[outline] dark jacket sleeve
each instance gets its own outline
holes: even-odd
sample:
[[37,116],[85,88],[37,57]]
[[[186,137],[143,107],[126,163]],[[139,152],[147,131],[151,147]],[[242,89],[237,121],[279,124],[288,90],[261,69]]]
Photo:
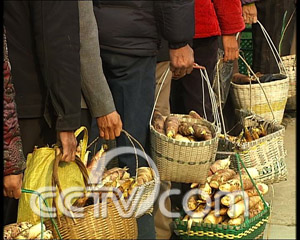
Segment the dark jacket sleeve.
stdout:
[[195,32],[194,21],[194,0],[170,0],[166,1],[154,1],[155,12],[161,34],[169,43],[169,48],[179,48],[185,45],[192,40]]
[[80,48],[79,31],[79,24],[78,1],[30,1],[30,8],[32,17],[33,27],[37,54],[44,79],[49,92],[52,103],[57,115],[56,129],[59,131],[68,131],[77,129],[80,125],[81,97],[80,58],[79,52]]
[[248,4],[260,1],[258,0],[241,0],[242,5]]

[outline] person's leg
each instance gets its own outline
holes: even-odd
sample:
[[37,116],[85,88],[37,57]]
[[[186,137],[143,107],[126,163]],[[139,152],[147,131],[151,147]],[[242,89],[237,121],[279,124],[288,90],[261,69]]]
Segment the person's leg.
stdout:
[[[156,237],[158,239],[168,239],[171,237],[172,233],[171,222],[172,224],[172,218],[169,218],[164,215],[161,211],[159,204],[159,198],[161,194],[167,191],[170,191],[171,187],[171,182],[169,181],[161,181],[160,187],[160,191],[156,202],[155,202],[153,214],[154,216],[155,225]],[[167,197],[165,201],[164,206],[168,211],[171,211],[171,201],[170,197]]]
[[[163,61],[165,62],[160,62],[156,64],[156,82],[155,97],[156,97],[160,87],[161,87],[161,91],[155,108],[156,109],[161,112],[164,116],[168,116],[170,113],[170,94],[171,86],[172,74],[171,70],[166,77],[164,84],[162,87],[161,86],[162,81],[161,77],[166,71],[169,66],[169,61]],[[157,239],[169,239],[172,234],[172,230],[170,226],[172,219],[165,216],[161,212],[159,207],[159,203],[158,199],[163,192],[169,190],[171,186],[171,182],[167,181],[161,181],[160,188],[160,192],[157,201],[155,202],[153,214],[154,216],[156,236]],[[167,210],[171,211],[171,203],[170,198],[167,198],[165,204]]]
[[[149,123],[154,101],[155,81],[155,75],[156,57],[143,57],[129,56],[112,53],[104,50],[101,53],[103,64],[103,69],[112,93],[116,108],[121,117],[123,124],[123,128],[141,143],[149,155]],[[137,220],[138,224],[138,239],[154,239],[155,235],[154,220],[152,215],[144,215]],[[121,167],[127,166],[131,175],[135,175],[136,165],[134,155],[126,155],[119,156],[119,163]],[[121,136],[117,138],[117,146],[131,146],[131,144],[125,135],[121,133]],[[145,160],[139,157],[139,166],[148,166]]]
[[160,62],[156,64],[156,81],[155,98],[160,88],[161,87],[160,95],[159,96],[155,108],[156,109],[161,112],[164,116],[166,116],[170,114],[170,100],[169,102],[171,85],[172,76],[172,72],[170,70],[166,77],[165,81],[162,87],[161,88],[162,79],[162,75],[164,75],[166,71],[169,66],[170,61],[163,61],[165,62]]

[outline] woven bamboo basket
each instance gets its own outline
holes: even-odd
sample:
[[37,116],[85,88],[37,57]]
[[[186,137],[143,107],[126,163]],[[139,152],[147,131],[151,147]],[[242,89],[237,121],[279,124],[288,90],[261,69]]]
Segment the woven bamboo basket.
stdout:
[[[135,212],[135,217],[138,218],[144,215],[145,214],[151,214],[153,211],[153,205],[155,201],[158,191],[157,186],[159,186],[159,179],[158,175],[154,174],[156,175],[152,177],[154,179],[140,186],[138,186],[133,198],[132,203],[133,204],[137,206]],[[127,131],[123,130],[122,131],[128,138],[131,143],[133,148],[134,148],[136,161],[136,178],[138,175],[138,159],[136,149],[134,143],[135,142],[140,148],[141,149],[150,168],[155,169],[152,172],[156,173],[157,171],[156,167],[151,165],[149,161],[148,157],[142,145],[132,136],[127,132]]]
[[[266,83],[257,84],[245,85],[231,83],[231,95],[236,109],[243,109],[252,110],[256,114],[261,116],[267,120],[273,120],[273,116],[270,110],[269,104],[270,104],[277,122],[281,124],[283,117],[285,108],[287,101],[289,85],[289,80],[288,78]],[[262,89],[262,86],[267,96],[268,100],[266,98]]]
[[218,136],[220,132],[220,122],[215,95],[210,83],[205,67],[199,65],[195,63],[193,68],[199,69],[200,77],[199,81],[205,82],[207,84],[213,112],[214,122],[212,123],[204,119],[183,118],[187,115],[177,114],[170,114],[177,116],[181,121],[195,123],[199,123],[208,127],[212,134],[212,139],[207,141],[185,142],[169,138],[163,134],[160,133],[154,129],[151,123],[152,118],[156,103],[158,99],[160,91],[168,73],[169,67],[162,76],[162,82],[157,94],[149,124],[150,126],[151,156],[157,166],[160,178],[160,180],[187,183],[191,183],[195,182],[204,183],[206,179],[210,165],[215,161],[215,159],[218,143]]
[[[245,217],[245,222],[240,225],[233,226],[222,224],[196,223],[194,223],[189,227],[187,221],[183,221],[179,218],[174,220],[175,233],[182,239],[245,239],[263,239],[264,232],[270,215],[270,207],[268,203],[266,203],[262,195],[259,193],[264,205],[264,209],[260,213],[255,216],[251,218]],[[250,179],[258,192],[257,186],[249,174]],[[244,167],[246,167],[241,159],[237,159]]]
[[250,111],[256,114],[261,116],[267,120],[275,120],[279,123],[283,122],[282,121],[285,108],[287,102],[289,86],[289,81],[286,69],[278,52],[271,39],[269,35],[265,29],[259,21],[257,21],[271,49],[278,66],[279,72],[287,77],[281,80],[273,81],[265,83],[260,83],[260,81],[244,58],[240,54],[240,58],[244,63],[248,69],[255,78],[259,84],[248,84],[244,85],[238,84],[231,82],[231,87],[230,92],[236,109],[245,109]]
[[[287,166],[285,160],[287,153],[284,147],[284,138],[285,130],[284,126],[278,124],[271,121],[267,121],[259,116],[255,115],[251,115],[242,120],[240,128],[251,126],[256,127],[261,123],[266,130],[268,134],[267,135],[256,140],[251,141],[238,146],[233,144],[232,142],[226,139],[220,139],[218,149],[218,155],[224,152],[238,152],[246,167],[254,167],[258,170],[259,174],[257,181],[262,182],[267,184],[271,184],[287,180]],[[237,171],[237,164],[235,158],[231,157],[231,167]]]
[[[152,180],[142,185],[136,187],[136,190],[132,194],[131,198],[130,207],[134,207],[134,215],[137,219],[145,214],[151,214],[153,211],[153,205],[155,200],[158,193],[157,185],[159,185],[159,178],[156,174]],[[152,167],[154,173],[157,172],[156,166],[151,165],[149,161],[149,157],[145,152],[143,146],[130,134],[125,130],[123,128],[121,132],[125,134],[134,149],[136,165],[136,174],[135,178],[137,178],[138,172],[138,165],[139,165],[138,161],[137,150],[135,146],[135,142],[139,146],[142,152],[141,154],[147,162],[150,168]],[[108,163],[104,160],[99,162],[98,170],[101,171],[105,168],[109,169],[118,166],[118,159],[115,155]],[[99,137],[98,137],[92,141],[87,148],[89,148],[99,140]],[[116,143],[113,144],[112,148],[116,148]],[[107,155],[110,154],[108,150]],[[115,164],[111,164],[112,161]],[[110,157],[107,158],[110,159]]]
[[[122,217],[119,212],[117,207],[115,206],[116,202],[109,199],[102,203],[97,203],[82,208],[83,210],[83,217],[81,218],[70,217],[63,214],[58,215],[58,208],[56,208],[56,219],[48,219],[45,223],[46,227],[52,231],[56,239],[61,237],[64,239],[132,239],[137,238],[137,224],[135,216],[129,217]],[[52,176],[53,180],[53,186],[57,187],[59,192],[59,199],[53,198],[52,206],[57,207],[57,201],[60,201],[62,196],[62,191],[58,175],[58,166],[60,160],[56,152],[56,158],[54,163]],[[89,183],[89,175],[85,166],[79,157],[76,156],[75,160],[82,174],[86,187]],[[95,209],[100,209],[99,213],[101,214],[103,208],[107,210],[107,217],[95,217]],[[84,156],[87,146],[86,140],[82,148],[81,156]],[[55,227],[57,226],[61,236],[58,236]],[[123,212],[125,212],[121,202],[119,205]],[[87,138],[87,131],[85,128],[85,138]],[[58,224],[53,224],[52,220],[53,220]],[[74,216],[74,214],[71,210],[72,216]]]
[[157,166],[161,180],[168,181],[188,183],[196,182],[203,183],[205,182],[210,166],[215,160],[218,143],[218,133],[216,127],[206,120],[183,118],[186,115],[173,114],[184,121],[195,123],[199,123],[208,127],[212,133],[213,138],[210,140],[198,142],[185,142],[172,139],[158,132],[150,125],[151,150],[153,159]]
[[239,226],[231,226],[220,224],[193,223],[191,229],[188,229],[187,222],[179,219],[175,219],[174,223],[175,227],[175,234],[179,235],[180,239],[237,239],[263,239],[264,232],[267,224],[270,213],[269,206],[257,215],[249,220],[250,221]]
[[[96,205],[90,205],[84,208],[84,218],[78,218],[74,219],[64,216],[59,217],[60,223],[57,223],[60,234],[63,239],[137,239],[137,225],[135,217],[126,218],[122,218],[119,213],[113,201],[106,203],[107,215],[106,219],[101,217],[97,218],[94,215],[94,207],[99,208],[99,212],[101,213],[103,207],[101,203]],[[60,239],[51,221],[47,220],[45,223],[46,228],[52,231],[55,239]],[[121,207],[123,205],[120,203]],[[55,221],[57,222],[57,218]]]
[[288,96],[286,105],[286,109],[289,110],[296,110],[296,55],[286,55],[288,56],[284,56],[281,58],[287,72],[287,73],[289,80],[289,85]]

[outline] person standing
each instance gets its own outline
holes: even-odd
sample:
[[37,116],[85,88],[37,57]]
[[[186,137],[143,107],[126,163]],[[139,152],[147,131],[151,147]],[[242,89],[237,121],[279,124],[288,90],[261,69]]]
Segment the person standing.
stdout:
[[[8,53],[12,69],[13,82],[16,93],[16,103],[24,156],[32,152],[35,146],[40,147],[53,144],[59,139],[62,145],[63,151],[62,160],[68,162],[75,159],[76,147],[77,143],[74,132],[80,125],[81,115],[80,101],[81,95],[80,61],[79,52],[80,43],[79,38],[79,24],[78,1],[4,1],[4,22],[9,52]],[[17,202],[8,201],[4,206],[4,211],[10,214],[4,214],[9,217],[3,220],[5,224],[16,222],[17,216]]]
[[[194,63],[193,52],[188,42],[194,36],[194,11],[193,0],[171,1],[98,1],[94,1],[94,10],[98,25],[99,33],[99,37],[103,69],[113,96],[116,108],[121,117],[123,124],[123,128],[139,141],[149,155],[150,150],[149,141],[149,123],[154,101],[155,86],[156,55],[158,50],[159,34],[161,34],[168,42],[170,58],[170,68],[176,76],[183,76],[191,72]],[[155,239],[155,233],[153,216],[147,214],[138,219],[138,238],[142,239],[146,238]],[[129,167],[130,174],[134,174],[136,167],[133,155],[123,155],[119,157],[119,165]],[[118,146],[131,146],[125,135],[121,134],[116,140]],[[148,166],[144,159],[139,159],[139,166]]]
[[20,129],[17,117],[15,98],[15,90],[12,83],[11,68],[10,62],[8,56],[7,42],[6,39],[5,29],[4,27],[3,38],[3,75],[3,112],[3,155],[4,165],[3,183],[4,207],[11,210],[11,212],[4,210],[4,224],[13,223],[15,219],[12,216],[17,216],[17,208],[14,208],[17,204],[19,198],[21,194],[22,178],[26,163],[22,148],[22,143],[20,133]]
[[[218,58],[218,39],[221,35],[224,52],[223,61],[232,61],[238,58],[239,51],[238,47],[238,43],[236,39],[236,34],[244,29],[245,25],[242,16],[242,9],[240,0],[224,1],[226,0],[216,0],[212,1],[208,0],[195,0],[195,33],[193,41],[193,46],[195,61],[198,64],[206,68],[211,86],[214,78],[213,74]],[[188,114],[189,111],[193,110],[204,116],[204,104],[208,121],[213,121],[211,105],[207,84],[204,81],[204,91],[202,88],[202,83],[199,70],[195,69],[192,73],[178,80],[173,80],[171,87],[171,111],[174,113]],[[204,100],[203,99],[203,92],[204,92]]]

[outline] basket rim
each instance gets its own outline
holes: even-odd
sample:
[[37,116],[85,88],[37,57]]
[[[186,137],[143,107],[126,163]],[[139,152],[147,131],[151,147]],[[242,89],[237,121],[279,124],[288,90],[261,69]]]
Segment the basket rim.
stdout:
[[[259,220],[260,218],[260,221],[258,223],[266,219],[270,216],[270,207],[268,203],[263,210],[259,213],[253,217],[248,219],[248,222],[244,222],[243,224],[237,225],[216,224],[206,223],[193,223],[191,228],[190,230],[191,232],[193,227],[194,228],[200,227],[209,229],[213,231],[215,229],[221,229],[225,231],[232,231],[230,232],[237,231],[243,231],[248,229],[251,224],[252,223]],[[182,220],[178,218],[177,217],[174,221],[175,225],[178,226],[182,226],[187,227],[187,222]]]
[[[282,79],[274,81],[262,83],[260,84],[266,87],[270,86],[271,85],[279,85],[289,83],[289,78],[287,74],[282,74],[286,76],[286,78],[284,79]],[[250,88],[250,84],[239,84],[231,82],[231,86],[236,89],[238,88],[242,88],[247,89],[245,88]],[[261,89],[260,85],[256,83],[252,84],[251,83],[251,88],[257,88]]]

